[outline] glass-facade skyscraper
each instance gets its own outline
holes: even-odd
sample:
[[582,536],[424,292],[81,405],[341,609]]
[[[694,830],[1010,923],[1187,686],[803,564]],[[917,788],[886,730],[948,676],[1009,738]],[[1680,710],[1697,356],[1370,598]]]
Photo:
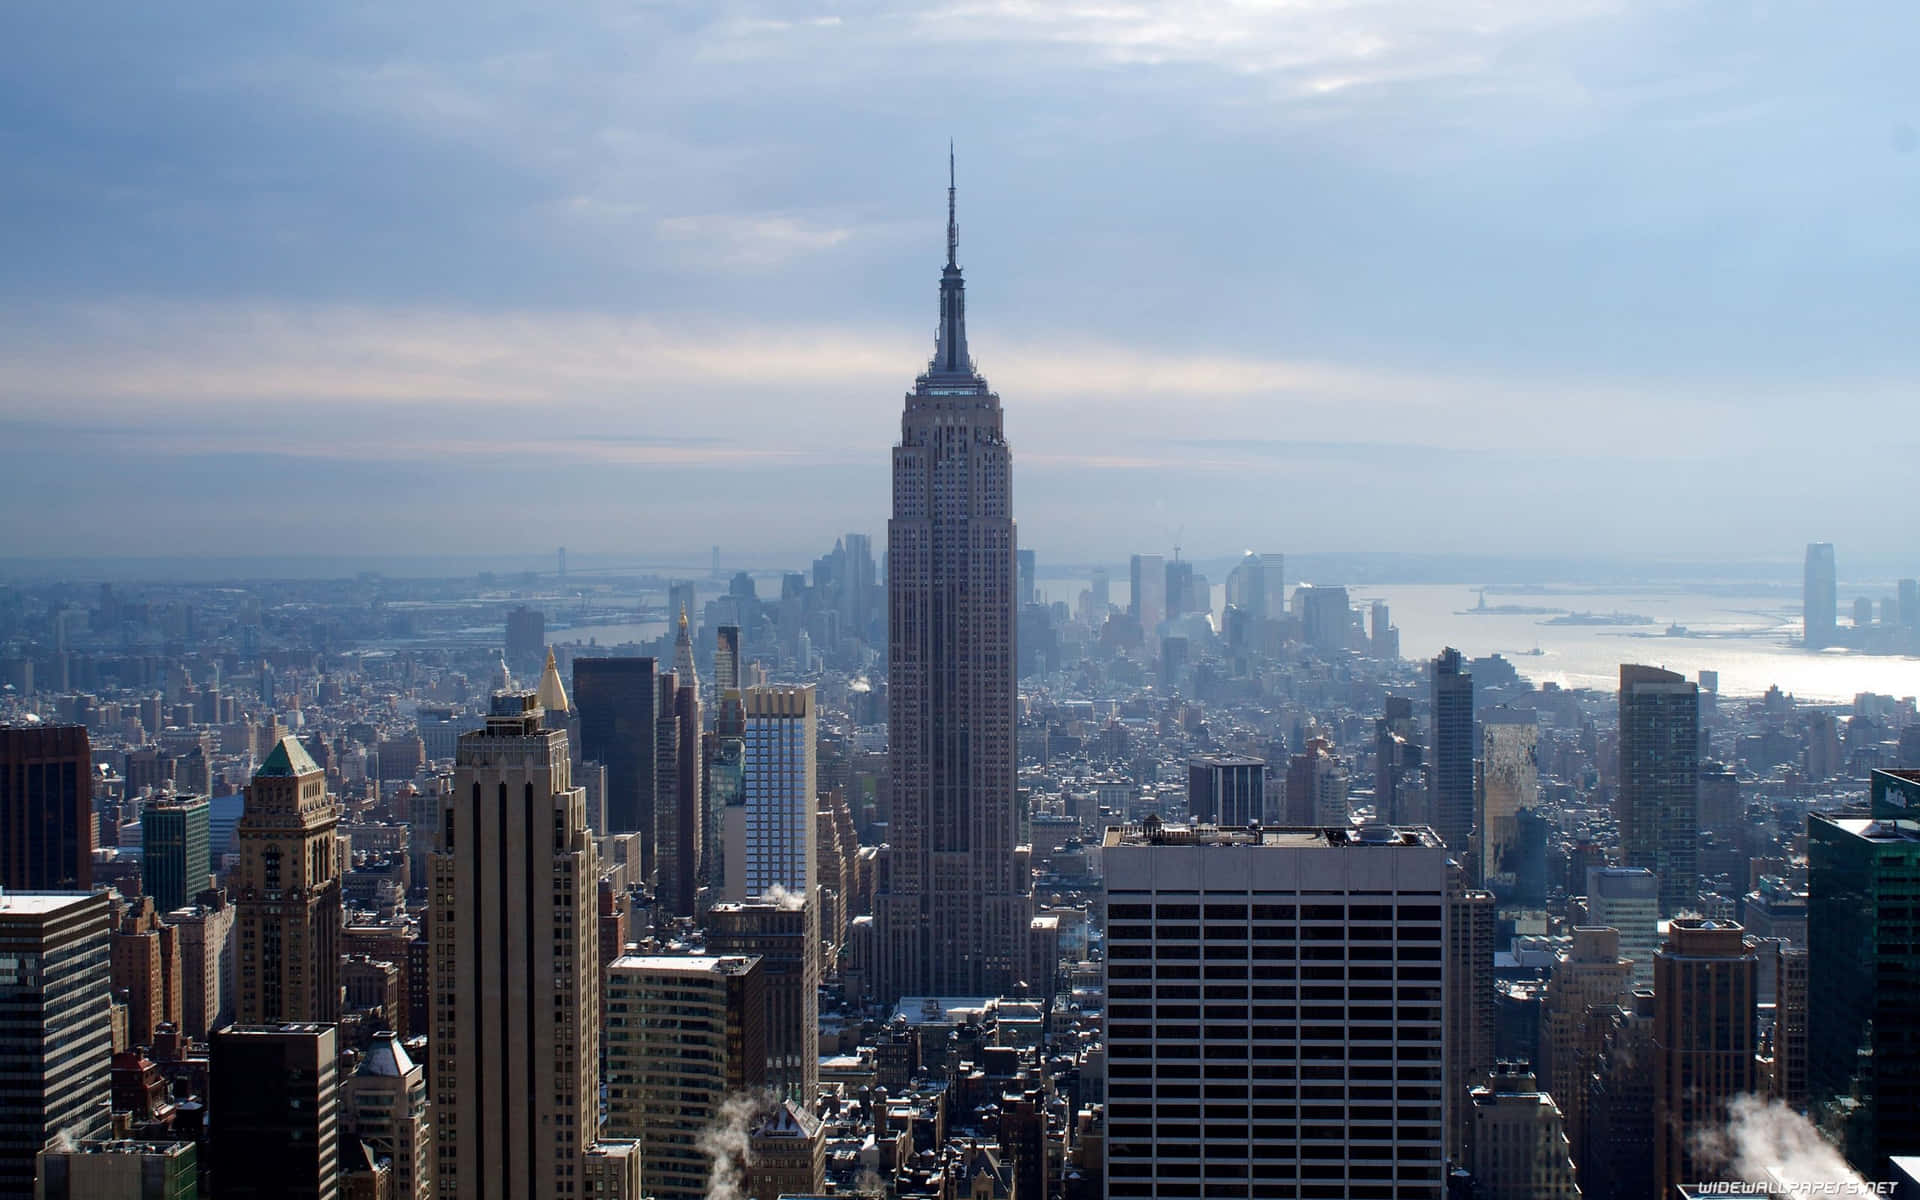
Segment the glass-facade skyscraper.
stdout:
[[1623,865],[1651,870],[1658,878],[1660,910],[1668,915],[1697,902],[1697,871],[1699,767],[1699,717],[1698,686],[1677,673],[1650,666],[1623,664],[1620,670],[1619,711],[1619,778],[1618,816]]
[[1920,1154],[1920,1129],[1911,1118],[1920,1111],[1920,771],[1874,771],[1871,778],[1872,811],[1869,817],[1813,814],[1808,821],[1808,918],[1809,974],[1818,990],[1819,1010],[1809,1024],[1809,1093],[1816,1115],[1833,1115],[1844,1130],[1848,1156],[1864,1173],[1878,1174],[1890,1156]]

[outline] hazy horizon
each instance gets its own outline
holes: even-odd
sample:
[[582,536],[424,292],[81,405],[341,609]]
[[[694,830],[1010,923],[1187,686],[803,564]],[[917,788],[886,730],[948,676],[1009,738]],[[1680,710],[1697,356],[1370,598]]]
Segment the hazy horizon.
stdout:
[[1048,560],[1123,561],[1128,553],[1312,547],[1441,554],[1794,560],[1811,539],[1871,562],[1909,551],[1911,515],[1860,487],[1873,459],[1920,449],[1915,422],[1920,117],[1904,84],[1920,26],[1847,20],[1808,2],[1750,12],[1621,0],[1326,3],[1275,8],[1147,2],[1099,9],[992,3],[587,6],[533,17],[489,6],[347,4],[312,10],[23,6],[0,15],[17,62],[0,95],[10,116],[0,370],[5,557],[468,555],[508,546],[721,546],[810,556],[847,528],[883,533],[901,397],[931,352],[949,136],[958,143],[960,244],[974,354],[1004,402],[1022,541]]

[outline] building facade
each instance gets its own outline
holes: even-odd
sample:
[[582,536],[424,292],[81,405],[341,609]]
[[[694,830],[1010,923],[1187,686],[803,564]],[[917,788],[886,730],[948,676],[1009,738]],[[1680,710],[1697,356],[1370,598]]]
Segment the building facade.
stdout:
[[819,995],[822,949],[816,898],[790,897],[775,901],[725,902],[712,906],[707,917],[707,948],[718,956],[759,958],[765,1001],[766,1082],[781,1095],[811,1111],[818,1086],[819,1038]]
[[1876,1175],[1890,1156],[1920,1154],[1920,1133],[1911,1117],[1920,1110],[1920,811],[1920,771],[1873,771],[1870,817],[1812,815],[1809,819],[1808,969],[1819,1013],[1808,1025],[1808,1087],[1814,1110],[1843,1117],[1848,1156],[1860,1170]]
[[1247,826],[1261,823],[1265,813],[1265,761],[1258,758],[1233,756],[1204,756],[1190,759],[1188,769],[1188,812],[1193,821],[1232,826]]
[[247,1025],[335,1021],[340,1011],[338,972],[342,922],[341,868],[336,847],[337,807],[326,788],[325,774],[296,738],[285,735],[273,747],[247,789],[246,806],[235,833],[241,859],[233,877],[238,964],[237,1019]]
[[934,357],[906,398],[899,444],[893,449],[893,508],[887,531],[889,779],[892,799],[887,890],[875,898],[876,994],[887,1001],[907,994],[990,995],[1011,989],[1027,959],[1025,943],[1032,916],[1031,880],[1023,877],[1016,858],[1015,527],[1012,508],[1011,453],[1004,436],[1000,400],[974,368],[967,346],[962,278],[950,185],[948,255],[940,286],[941,319]]
[[443,802],[438,851],[433,855],[430,926],[433,1021],[430,1038],[439,1189],[442,1195],[508,1200],[580,1196],[582,1154],[593,1142],[598,1121],[599,1005],[597,878],[593,840],[585,821],[585,790],[572,785],[566,734],[546,725],[533,692],[496,693],[485,728],[460,738],[453,791]]
[[103,1137],[110,1129],[110,1062],[113,1051],[110,945],[111,907],[106,893],[6,891],[0,894],[0,1114],[0,1195],[25,1196],[33,1193],[36,1153],[60,1133],[80,1140]]
[[1474,739],[1473,680],[1459,651],[1448,646],[1432,662],[1431,814],[1436,832],[1456,854],[1466,855],[1474,826]]
[[1699,708],[1697,684],[1672,671],[1624,663],[1620,671],[1619,710],[1619,788],[1617,817],[1624,865],[1652,870],[1657,878],[1660,910],[1669,915],[1696,904],[1699,886],[1697,868],[1699,768]]
[[655,751],[658,699],[655,659],[649,658],[576,658],[573,662],[573,703],[580,720],[581,758],[602,763],[606,769],[605,833],[639,833],[642,837],[642,871],[650,878],[654,853]]
[[0,889],[39,891],[85,891],[91,889],[94,840],[91,800],[91,759],[88,735],[85,727],[32,724],[0,727]]
[[640,1141],[644,1194],[654,1200],[704,1200],[713,1163],[702,1140],[731,1096],[760,1089],[766,1080],[764,983],[759,959],[705,955],[647,955],[619,957],[608,969],[607,1084],[607,1134]]
[[142,815],[142,887],[163,914],[188,904],[210,885],[210,802],[204,797],[176,796],[148,804]]
[[1725,1167],[1702,1142],[1702,1137],[1726,1124],[1729,1104],[1739,1097],[1765,1093],[1757,1067],[1757,961],[1738,923],[1675,917],[1655,961],[1654,1086],[1654,1168],[1656,1195],[1671,1196],[1680,1184],[1715,1180]]
[[214,1200],[333,1200],[340,1195],[338,1039],[335,1025],[311,1023],[236,1025],[216,1032],[211,1040],[209,1097],[209,1166]]
[[[1445,1193],[1445,1025],[1448,852],[1430,830],[1176,827],[1150,823],[1107,830],[1103,850],[1108,890],[1108,1137],[1105,1194],[1115,1200],[1267,1196],[1273,1180],[1285,1180],[1302,1200],[1385,1197],[1438,1199]],[[1202,1119],[1216,1108],[1234,1113],[1231,1120]]]

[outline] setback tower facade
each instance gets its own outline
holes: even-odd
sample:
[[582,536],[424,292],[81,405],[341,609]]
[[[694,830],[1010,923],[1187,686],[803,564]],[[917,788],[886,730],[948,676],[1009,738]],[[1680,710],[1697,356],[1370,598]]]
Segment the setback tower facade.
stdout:
[[1000,400],[973,366],[967,346],[952,185],[949,181],[948,254],[940,285],[941,316],[934,357],[905,400],[900,442],[892,452],[892,516],[888,525],[889,768],[892,793],[888,890],[876,898],[876,993],[889,1002],[903,995],[993,995],[1006,991],[1020,978],[1031,917],[1030,880],[1021,877],[1016,860],[1015,624],[1016,532],[1011,500],[1011,454],[1003,433]]

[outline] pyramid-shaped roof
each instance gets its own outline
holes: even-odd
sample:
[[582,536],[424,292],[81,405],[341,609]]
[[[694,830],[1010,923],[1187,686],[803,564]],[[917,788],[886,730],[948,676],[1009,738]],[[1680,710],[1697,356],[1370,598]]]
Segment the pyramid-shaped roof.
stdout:
[[320,772],[321,769],[297,738],[287,734],[280,739],[261,766],[255,773],[255,777],[292,777]]
[[414,1064],[396,1034],[386,1033],[375,1037],[368,1049],[365,1057],[357,1073],[372,1076],[401,1077],[413,1070]]

